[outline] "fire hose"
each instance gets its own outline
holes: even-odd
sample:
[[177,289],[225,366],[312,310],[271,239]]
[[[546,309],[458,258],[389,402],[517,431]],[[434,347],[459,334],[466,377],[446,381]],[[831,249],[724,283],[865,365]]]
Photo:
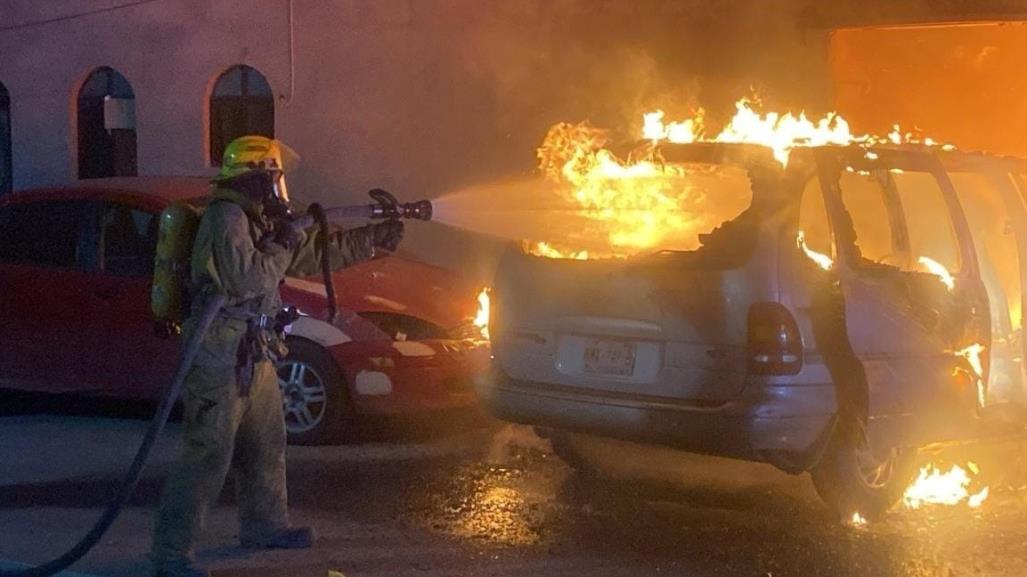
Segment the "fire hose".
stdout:
[[[156,412],[130,465],[126,471],[115,495],[107,505],[101,516],[82,539],[60,556],[37,566],[15,570],[0,570],[0,577],[48,577],[66,569],[86,555],[99,541],[117,518],[125,504],[134,492],[153,447],[163,431],[208,329],[226,302],[226,295],[220,294],[210,299],[203,309],[193,330],[182,351],[171,383],[161,400]],[[334,318],[336,309],[334,286],[331,282],[330,257],[327,253],[328,241],[328,224],[335,221],[364,218],[375,219],[407,219],[430,220],[432,216],[431,201],[424,200],[411,203],[401,203],[391,194],[379,188],[368,193],[375,200],[374,204],[336,207],[325,209],[315,204],[307,215],[292,219],[284,224],[301,231],[317,223],[321,229],[322,265],[328,299],[329,316]]]

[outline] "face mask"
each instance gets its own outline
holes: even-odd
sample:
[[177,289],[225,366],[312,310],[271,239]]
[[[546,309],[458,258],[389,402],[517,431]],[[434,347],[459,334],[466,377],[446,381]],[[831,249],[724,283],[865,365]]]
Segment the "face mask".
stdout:
[[239,192],[252,201],[261,203],[265,215],[273,219],[291,216],[291,210],[288,200],[288,195],[284,180],[284,176],[281,171],[253,170],[225,182],[223,185]]
[[263,196],[262,199],[265,215],[272,219],[289,218],[292,214],[284,173],[280,171],[275,170],[266,172],[270,177],[270,193]]

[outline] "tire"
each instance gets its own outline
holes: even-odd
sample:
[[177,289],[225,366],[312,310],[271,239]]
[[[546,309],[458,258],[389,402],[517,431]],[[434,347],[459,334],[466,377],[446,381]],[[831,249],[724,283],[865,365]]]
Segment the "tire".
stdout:
[[289,355],[277,365],[278,380],[283,399],[283,411],[286,423],[288,443],[292,445],[320,445],[341,443],[352,434],[354,419],[353,409],[345,380],[337,365],[324,348],[317,344],[303,339],[291,338],[287,341]]
[[887,458],[875,457],[862,424],[845,426],[839,423],[820,461],[811,472],[812,480],[819,496],[836,513],[843,519],[851,518],[855,512],[869,520],[881,519],[900,500],[905,490],[916,475],[916,450],[908,448],[894,448],[886,452]]

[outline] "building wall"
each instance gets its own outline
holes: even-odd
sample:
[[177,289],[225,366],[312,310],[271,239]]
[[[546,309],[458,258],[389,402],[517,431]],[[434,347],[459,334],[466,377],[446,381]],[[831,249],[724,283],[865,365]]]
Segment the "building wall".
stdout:
[[884,134],[898,121],[909,131],[916,127],[935,140],[954,144],[965,150],[976,150],[1027,157],[1027,108],[1023,96],[1027,90],[1027,77],[1023,73],[1023,56],[1027,51],[1027,21],[1016,22],[965,24],[954,26],[915,26],[842,29],[832,35],[832,64],[836,104],[850,122],[862,130]]
[[[0,78],[11,94],[15,188],[68,182],[75,176],[74,101],[78,86],[95,66],[108,65],[122,73],[135,88],[139,174],[213,174],[207,162],[206,102],[214,77],[233,64],[248,64],[266,75],[276,95],[276,134],[303,155],[303,167],[289,179],[291,192],[305,200],[333,204],[365,201],[364,190],[381,186],[404,198],[438,197],[458,188],[534,172],[535,149],[548,127],[556,121],[589,119],[596,125],[635,129],[642,111],[656,107],[683,114],[702,103],[714,118],[730,114],[734,100],[754,87],[774,106],[822,108],[828,104],[825,59],[826,33],[803,33],[795,22],[800,2],[669,0],[223,0],[159,0],[87,15],[82,14],[132,3],[127,0],[69,0],[62,2],[0,0]],[[487,278],[500,243],[433,224],[413,223],[407,247],[425,259]]]

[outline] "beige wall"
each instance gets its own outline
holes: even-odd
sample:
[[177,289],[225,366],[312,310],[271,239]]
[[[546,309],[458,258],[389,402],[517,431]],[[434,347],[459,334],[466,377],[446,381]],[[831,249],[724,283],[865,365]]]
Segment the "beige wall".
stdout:
[[[75,173],[73,100],[79,83],[95,66],[108,65],[123,73],[136,91],[139,174],[210,174],[206,161],[205,101],[214,76],[232,64],[249,64],[266,75],[276,95],[276,133],[303,154],[304,164],[289,184],[295,195],[327,203],[363,201],[364,190],[380,185],[404,198],[435,197],[461,187],[534,172],[534,150],[548,126],[557,121],[590,119],[596,124],[634,130],[641,111],[656,106],[683,113],[700,103],[715,116],[728,114],[735,98],[755,86],[770,105],[818,108],[827,104],[824,33],[800,32],[796,23],[799,2],[653,0],[294,0],[291,36],[288,0],[161,0],[133,7],[10,30],[2,28],[125,4],[127,0],[69,0],[62,2],[0,0],[0,79],[11,93],[16,188],[67,182]],[[407,246],[433,262],[487,276],[496,245],[440,226],[417,223]]]

